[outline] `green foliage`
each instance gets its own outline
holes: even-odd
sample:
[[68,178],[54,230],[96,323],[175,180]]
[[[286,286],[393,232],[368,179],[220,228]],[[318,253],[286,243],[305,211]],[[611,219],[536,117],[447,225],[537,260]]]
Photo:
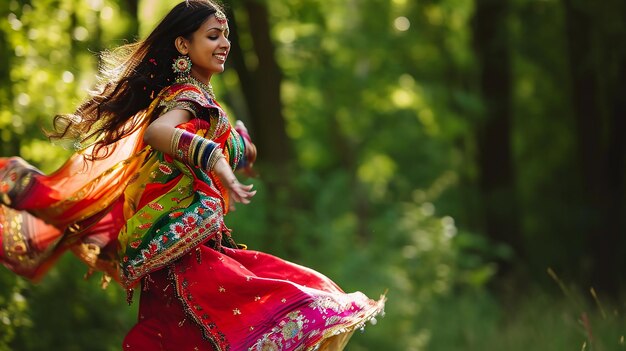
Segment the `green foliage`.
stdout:
[[28,314],[28,302],[22,293],[25,285],[24,281],[5,270],[0,273],[0,281],[2,287],[9,287],[6,289],[2,289],[2,293],[0,296],[0,323],[2,331],[0,335],[0,350],[5,351],[11,350],[11,342],[15,337],[16,333],[23,328],[31,327],[32,323]]
[[624,331],[626,327],[623,306],[606,306],[608,313],[594,305],[586,302],[585,298],[577,292],[573,295],[565,296],[559,294],[547,293],[543,290],[531,288],[529,292],[522,297],[514,295],[503,301],[497,301],[484,292],[456,294],[439,299],[428,306],[421,324],[427,332],[424,333],[428,347],[412,349],[417,350],[426,349],[432,351],[461,350],[509,350],[513,351],[533,349],[550,350],[586,350],[605,351],[626,349],[624,342]]
[[0,88],[0,155],[6,156],[18,154],[48,172],[57,168],[69,155],[68,151],[45,142],[42,129],[50,129],[53,116],[58,113],[71,113],[95,82],[96,53],[103,48],[103,42],[110,42],[126,35],[125,17],[120,15],[119,4],[111,1],[78,2],[69,0],[41,0],[30,3],[11,0],[0,5],[0,12],[5,19],[0,24],[1,35],[6,44],[2,57],[8,57],[6,76],[0,77],[2,84]]
[[[297,195],[285,198],[285,203],[264,204],[262,199],[237,214],[232,226],[239,230],[237,237],[247,243],[261,235],[261,249],[274,252],[329,275],[347,291],[361,290],[373,297],[388,290],[387,316],[374,328],[367,328],[365,335],[353,338],[350,350],[406,350],[417,342],[413,337],[421,332],[419,322],[422,309],[435,298],[451,291],[463,277],[476,277],[483,271],[484,279],[473,278],[478,289],[492,276],[484,261],[462,266],[455,221],[451,217],[435,214],[435,207],[458,182],[469,156],[458,142],[468,139],[468,121],[460,115],[470,116],[480,110],[480,103],[462,84],[472,64],[467,31],[456,31],[470,20],[471,6],[468,2],[446,1],[421,7],[410,1],[378,1],[360,4],[337,1],[290,1],[269,3],[279,62],[284,71],[283,96],[288,133],[297,149],[293,185]],[[257,205],[264,207],[259,211],[280,211],[287,225],[277,228],[243,224]],[[447,69],[460,73],[454,79],[441,79]]]
[[[110,1],[75,2],[66,0],[25,2],[12,0],[0,3],[0,48],[3,58],[0,64],[0,156],[20,155],[47,172],[54,171],[69,155],[69,151],[59,146],[53,146],[45,138],[41,128],[50,129],[53,114],[72,112],[95,81],[96,52],[102,48],[102,42],[125,36],[125,18],[120,16],[119,3]],[[135,321],[135,309],[125,306],[123,292],[116,286],[103,292],[95,280],[83,281],[84,267],[68,256],[59,263],[42,282],[34,285],[5,270],[0,271],[0,350],[33,350],[52,349],[75,350],[118,350],[124,334]]]
[[[438,216],[433,201],[443,191],[442,187],[453,185],[455,177],[443,175],[431,188],[413,191],[412,198],[404,202],[378,204],[370,200],[372,216],[360,217],[352,206],[356,200],[346,201],[347,192],[353,185],[345,171],[329,172],[322,180],[313,173],[301,172],[295,180],[302,193],[312,193],[309,203],[290,208],[282,203],[266,204],[263,196],[264,184],[258,180],[254,183],[260,194],[255,204],[245,207],[240,206],[229,218],[229,225],[235,229],[234,236],[251,248],[286,256],[298,263],[322,272],[338,283],[347,291],[360,290],[374,298],[385,292],[387,297],[386,316],[380,320],[376,327],[366,327],[364,334],[355,336],[350,343],[350,350],[372,350],[381,349],[398,350],[423,349],[423,334],[431,332],[424,326],[424,309],[457,289],[482,290],[495,271],[478,253],[491,250],[491,245],[470,234],[458,234],[454,220],[448,216]],[[262,214],[268,210],[284,210],[284,218],[291,225],[279,228],[268,228]],[[272,237],[292,228],[296,233],[282,237],[287,240],[280,241]]]
[[[108,351],[119,350],[124,334],[135,324],[137,304],[130,307],[125,302],[125,291],[115,284],[103,290],[98,283],[98,275],[86,280],[82,278],[86,272],[84,265],[75,258],[67,255],[41,283],[34,285],[21,282],[21,293],[29,304],[28,308],[29,324],[16,329],[16,338],[11,344],[17,349],[26,351],[31,350],[57,349],[83,351],[81,350]],[[32,338],[35,333],[38,338]]]
[[85,267],[71,256],[65,256],[40,284],[32,284],[6,270],[0,271],[0,322],[2,326],[0,336],[0,350],[18,350],[22,351],[51,349],[68,350],[98,350],[107,351],[118,350],[123,336],[135,322],[137,305],[129,308],[125,302],[125,292],[117,286],[112,286],[105,290],[101,289],[95,276],[89,280],[84,280]]
[[[271,32],[283,78],[281,90],[286,129],[296,152],[289,164],[291,179],[271,189],[272,167],[259,159],[261,178],[251,180],[259,191],[251,205],[240,205],[227,219],[237,241],[324,272],[347,291],[361,290],[373,298],[387,292],[387,316],[352,339],[348,350],[488,350],[565,349],[604,350],[624,349],[622,307],[598,309],[534,289],[496,297],[485,289],[497,273],[496,261],[509,261],[544,286],[553,284],[543,272],[548,265],[573,276],[586,267],[584,237],[578,229],[588,214],[578,189],[576,123],[572,118],[563,8],[560,1],[510,0],[511,51],[513,63],[513,148],[524,247],[529,254],[526,262],[516,262],[510,247],[489,241],[485,236],[478,183],[482,172],[477,162],[476,127],[483,122],[485,107],[479,95],[479,69],[471,43],[474,0],[355,0],[289,0],[264,2],[270,9]],[[0,2],[0,156],[20,155],[49,173],[67,158],[69,151],[49,144],[40,129],[50,127],[53,114],[71,112],[94,84],[98,51],[134,40],[136,27],[123,0],[12,0]],[[0,269],[0,350],[117,350],[124,335],[136,319],[136,304],[129,309],[119,286],[101,290],[96,277],[83,282],[84,267],[70,256],[64,257],[43,281],[35,285]],[[589,3],[582,8],[607,22],[595,29],[597,37],[617,38],[624,25],[614,0],[603,4]],[[213,81],[227,111],[245,111],[237,76],[232,68]],[[139,32],[144,37],[173,2],[140,1]],[[617,49],[601,70],[608,78],[619,70]],[[239,33],[242,48],[254,46],[251,35]],[[255,65],[259,59],[250,51],[244,52],[246,64]],[[578,322],[585,311],[590,322],[585,327]]]

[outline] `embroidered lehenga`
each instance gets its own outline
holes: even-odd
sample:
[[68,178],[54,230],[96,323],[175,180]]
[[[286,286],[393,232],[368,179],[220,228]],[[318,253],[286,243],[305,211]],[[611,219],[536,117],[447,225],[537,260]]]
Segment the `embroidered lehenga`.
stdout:
[[34,280],[39,279],[63,252],[70,249],[92,269],[102,271],[115,279],[130,292],[135,288],[141,292],[138,322],[124,340],[123,350],[343,350],[352,332],[383,312],[384,298],[374,302],[360,292],[347,294],[328,278],[312,270],[260,252],[244,249],[236,245],[223,221],[228,208],[228,194],[213,173],[179,161],[144,144],[142,139],[144,130],[151,120],[172,109],[187,109],[195,118],[177,127],[217,142],[233,169],[245,164],[245,142],[229,122],[224,112],[211,96],[198,85],[187,82],[173,85],[160,93],[148,109],[137,114],[138,126],[132,134],[117,143],[105,160],[85,162],[82,155],[93,151],[90,147],[77,153],[57,172],[46,176],[19,158],[0,158],[0,261],[14,272]]

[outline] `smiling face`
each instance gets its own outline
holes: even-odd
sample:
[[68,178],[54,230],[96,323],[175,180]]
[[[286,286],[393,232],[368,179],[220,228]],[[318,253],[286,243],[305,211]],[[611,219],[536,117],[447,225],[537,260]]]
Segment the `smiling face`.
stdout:
[[224,66],[230,47],[230,42],[228,39],[229,31],[227,22],[222,16],[210,16],[196,31],[191,34],[190,39],[182,37],[178,37],[175,43],[179,52],[184,55],[188,55],[192,62],[191,75],[203,82],[208,83],[212,75],[216,73],[220,73],[224,71]]

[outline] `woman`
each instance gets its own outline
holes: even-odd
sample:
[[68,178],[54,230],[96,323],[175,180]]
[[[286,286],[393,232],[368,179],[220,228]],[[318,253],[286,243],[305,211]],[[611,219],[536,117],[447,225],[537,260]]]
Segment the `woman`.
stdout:
[[100,87],[74,114],[56,116],[51,139],[74,139],[79,151],[57,172],[46,176],[19,158],[0,159],[0,236],[1,243],[0,260],[16,273],[34,279],[41,277],[60,254],[70,249],[92,269],[102,271],[119,281],[129,292],[129,303],[134,288],[141,286],[139,320],[123,341],[123,350],[342,350],[354,330],[383,311],[384,299],[372,301],[360,293],[346,294],[333,282],[319,273],[272,256],[237,247],[222,219],[234,202],[247,204],[255,193],[250,185],[240,184],[233,171],[250,170],[257,152],[242,123],[233,127],[215,99],[210,83],[211,76],[222,72],[230,47],[227,18],[216,4],[205,0],[189,0],[174,7],[144,41],[123,47],[106,56]]

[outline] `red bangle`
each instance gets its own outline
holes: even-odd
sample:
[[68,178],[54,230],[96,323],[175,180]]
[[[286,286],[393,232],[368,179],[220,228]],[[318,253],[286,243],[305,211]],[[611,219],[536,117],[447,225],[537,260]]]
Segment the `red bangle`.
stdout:
[[239,133],[238,134],[244,138],[249,142],[251,142],[251,139],[249,135],[245,129],[244,128],[236,127],[235,126],[235,130]]

